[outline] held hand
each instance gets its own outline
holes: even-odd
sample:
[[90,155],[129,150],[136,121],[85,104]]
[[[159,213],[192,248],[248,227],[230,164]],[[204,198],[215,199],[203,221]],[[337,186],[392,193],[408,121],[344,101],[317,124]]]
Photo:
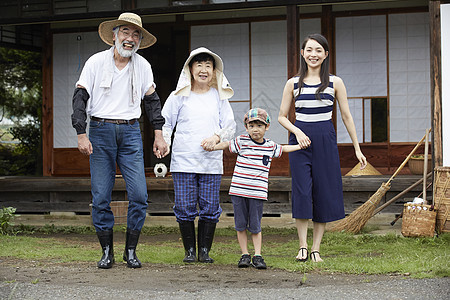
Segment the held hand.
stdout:
[[81,134],[79,135],[78,136],[78,148],[81,153],[87,156],[88,156],[93,153],[93,148],[91,143],[88,138],[86,134]]
[[201,146],[202,146],[204,150],[208,151],[212,151],[214,150],[214,146],[220,141],[220,138],[216,135],[214,135],[210,137],[205,139],[201,142]]
[[367,166],[367,162],[366,158],[362,153],[361,151],[357,151],[356,154],[357,158],[361,165],[360,169],[362,170],[363,169]]
[[170,148],[164,140],[161,134],[155,134],[155,138],[153,146],[153,152],[156,157],[160,159],[166,156],[170,153]]
[[300,131],[300,132],[295,133],[297,141],[301,149],[304,149],[309,147],[311,143],[311,142],[308,136],[304,134],[304,133]]

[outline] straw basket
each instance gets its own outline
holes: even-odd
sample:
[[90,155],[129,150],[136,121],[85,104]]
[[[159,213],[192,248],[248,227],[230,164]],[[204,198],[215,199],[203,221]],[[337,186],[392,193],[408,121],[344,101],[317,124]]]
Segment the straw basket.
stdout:
[[420,204],[406,203],[404,205],[402,225],[402,229],[401,232],[403,236],[408,237],[430,237],[434,236],[435,227],[436,223],[436,211],[432,209],[431,205]]
[[128,205],[129,201],[110,201],[110,206],[114,216],[114,224],[116,225],[127,224],[127,219]]
[[[422,175],[424,171],[424,156],[422,155],[416,155],[418,156],[413,155],[408,162],[408,166],[412,174],[418,175]],[[427,174],[432,171],[431,155],[428,155]]]
[[436,228],[439,233],[444,232],[450,232],[450,224],[449,220],[450,208],[450,167],[436,167],[434,175],[434,192],[433,196],[434,204],[436,208],[437,212]]

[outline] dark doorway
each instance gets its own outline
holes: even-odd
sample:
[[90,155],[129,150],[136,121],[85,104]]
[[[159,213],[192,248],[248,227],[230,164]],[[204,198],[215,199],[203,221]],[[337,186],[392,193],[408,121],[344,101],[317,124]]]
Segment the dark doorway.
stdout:
[[371,118],[372,138],[372,142],[388,142],[388,115],[387,98],[371,98]]
[[[152,46],[139,52],[143,56],[150,62],[153,71],[157,92],[161,100],[163,106],[166,99],[175,88],[183,65],[189,53],[189,27],[184,25],[160,24],[154,24],[150,27],[146,25],[146,29],[156,36],[157,42]],[[143,137],[144,147],[144,156],[146,171],[147,174],[153,174],[153,169],[156,163],[164,162],[168,167],[170,163],[170,156],[159,160],[153,153],[154,131],[146,116],[144,119]]]

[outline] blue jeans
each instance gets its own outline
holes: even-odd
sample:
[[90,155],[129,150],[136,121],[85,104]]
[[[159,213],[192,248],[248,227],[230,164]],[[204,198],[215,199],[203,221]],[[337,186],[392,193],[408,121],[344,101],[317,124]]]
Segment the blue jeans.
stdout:
[[127,218],[127,227],[131,229],[140,231],[145,221],[148,198],[144,167],[142,139],[140,132],[139,121],[132,124],[114,124],[90,120],[89,138],[93,147],[93,152],[90,156],[91,188],[92,198],[92,213],[93,223],[97,231],[109,230],[113,228],[114,222],[114,217],[110,207],[112,190],[115,182],[116,168],[116,163],[119,168],[124,178],[129,202]]

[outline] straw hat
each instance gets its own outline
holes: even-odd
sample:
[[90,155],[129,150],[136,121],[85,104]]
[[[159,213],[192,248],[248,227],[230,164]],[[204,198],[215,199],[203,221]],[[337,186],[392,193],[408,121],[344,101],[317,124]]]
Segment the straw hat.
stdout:
[[113,29],[118,26],[125,25],[133,25],[139,27],[142,34],[142,38],[139,49],[143,49],[152,46],[156,41],[156,37],[149,33],[146,29],[142,27],[142,23],[141,18],[136,14],[127,12],[121,14],[117,20],[103,21],[99,26],[98,30],[100,38],[107,44],[111,46],[115,45],[114,44],[113,37]]
[[361,176],[368,175],[382,175],[379,171],[374,168],[368,161],[367,164],[365,168],[361,170],[360,167],[360,163],[359,163],[351,170],[344,176]]

